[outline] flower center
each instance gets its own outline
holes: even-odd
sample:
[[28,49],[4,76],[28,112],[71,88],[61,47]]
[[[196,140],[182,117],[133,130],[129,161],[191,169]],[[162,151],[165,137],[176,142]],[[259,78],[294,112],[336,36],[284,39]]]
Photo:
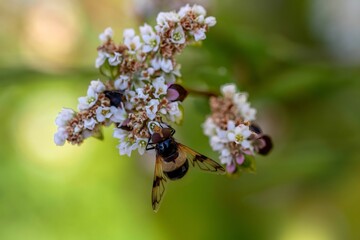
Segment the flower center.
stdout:
[[88,103],[89,104],[95,101],[95,98],[93,97],[89,97],[87,101]]
[[181,33],[179,32],[177,32],[173,34],[173,38],[175,41],[179,41],[182,37]]
[[240,142],[244,140],[244,139],[243,135],[239,134],[238,133],[235,137],[235,141],[238,142]]
[[102,115],[105,115],[109,113],[109,110],[103,109],[101,112]]
[[150,41],[150,45],[152,48],[156,47],[157,43],[155,39],[154,39]]
[[136,48],[136,47],[135,43],[131,43],[130,46],[131,50],[135,50]]
[[146,142],[145,140],[141,140],[140,142],[139,140],[139,144],[141,147],[145,147],[147,143]]

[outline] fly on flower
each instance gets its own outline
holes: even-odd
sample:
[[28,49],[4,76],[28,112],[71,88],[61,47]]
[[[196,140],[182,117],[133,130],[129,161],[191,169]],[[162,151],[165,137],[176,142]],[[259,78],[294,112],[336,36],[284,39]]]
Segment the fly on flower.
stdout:
[[119,107],[123,101],[123,99],[124,91],[118,90],[107,90],[105,91],[104,92],[105,96],[110,100],[110,105],[115,107]]
[[151,133],[146,149],[147,150],[155,149],[156,155],[155,167],[152,194],[152,207],[155,212],[158,210],[165,191],[165,186],[168,180],[177,180],[182,178],[188,172],[189,166],[189,162],[193,167],[197,166],[204,171],[220,174],[225,174],[225,169],[220,164],[184,145],[175,141],[173,137],[175,130],[171,127],[162,123],[151,121],[148,125],[149,132]]

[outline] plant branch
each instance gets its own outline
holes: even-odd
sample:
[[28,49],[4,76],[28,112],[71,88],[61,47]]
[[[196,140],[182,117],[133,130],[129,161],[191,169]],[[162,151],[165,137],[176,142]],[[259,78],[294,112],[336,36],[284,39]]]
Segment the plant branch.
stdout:
[[217,93],[208,91],[198,90],[199,89],[186,88],[186,90],[187,90],[189,94],[194,95],[206,97],[208,98],[213,97],[217,97],[218,95]]

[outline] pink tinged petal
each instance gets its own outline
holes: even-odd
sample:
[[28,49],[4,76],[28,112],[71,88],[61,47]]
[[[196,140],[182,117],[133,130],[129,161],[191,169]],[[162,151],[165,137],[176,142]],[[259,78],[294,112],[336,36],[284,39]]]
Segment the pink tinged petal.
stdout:
[[176,101],[180,95],[179,94],[175,89],[173,89],[169,88],[167,92],[166,98],[170,101]]
[[124,120],[120,126],[118,126],[119,128],[123,130],[130,131],[133,129],[127,125],[130,123],[130,119],[128,118]]
[[245,149],[247,150],[242,150],[243,153],[247,155],[253,155],[253,152],[249,149]]
[[236,160],[237,164],[242,165],[245,159],[245,158],[243,154],[240,154],[240,155],[236,157]]
[[226,166],[226,168],[227,172],[232,173],[234,173],[236,169],[236,165],[232,162],[232,163]]

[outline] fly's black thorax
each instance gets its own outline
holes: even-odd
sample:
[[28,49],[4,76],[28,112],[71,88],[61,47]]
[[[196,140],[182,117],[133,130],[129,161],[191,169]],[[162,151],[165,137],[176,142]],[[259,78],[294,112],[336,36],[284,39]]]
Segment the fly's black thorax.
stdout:
[[177,144],[174,139],[170,137],[170,138],[165,139],[165,140],[158,143],[157,143],[155,148],[157,153],[167,162],[174,161],[178,156],[178,149]]

